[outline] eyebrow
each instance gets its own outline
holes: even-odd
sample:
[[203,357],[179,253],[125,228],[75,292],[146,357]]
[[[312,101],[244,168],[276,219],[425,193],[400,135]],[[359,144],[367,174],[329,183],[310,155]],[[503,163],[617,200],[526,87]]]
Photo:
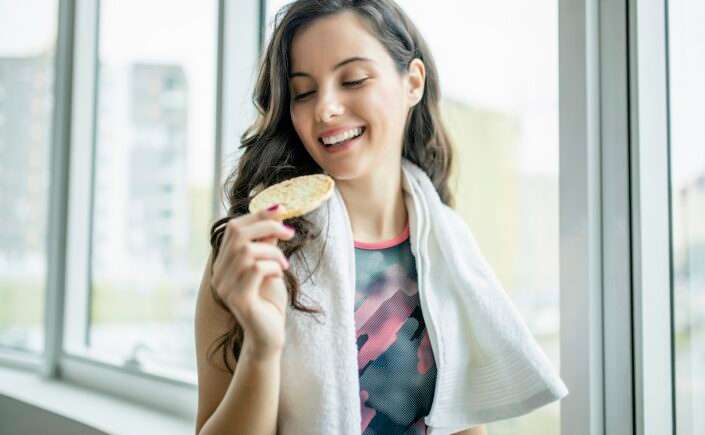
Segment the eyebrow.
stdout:
[[[363,61],[374,62],[373,60],[365,57],[356,56],[344,60],[335,65],[332,69],[332,72],[339,68],[349,63],[356,61]],[[298,76],[302,76],[311,78],[311,75],[303,72],[294,72],[289,74],[289,78],[297,77]]]

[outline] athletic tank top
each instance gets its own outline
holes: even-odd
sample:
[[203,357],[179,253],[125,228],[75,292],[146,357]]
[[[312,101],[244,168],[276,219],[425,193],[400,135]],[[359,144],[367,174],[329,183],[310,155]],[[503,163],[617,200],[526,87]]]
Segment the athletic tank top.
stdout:
[[421,309],[417,287],[417,276],[414,258],[410,248],[408,223],[402,234],[392,239],[377,243],[355,242],[356,280],[355,315],[360,387],[361,419],[361,431],[363,435],[385,434],[426,434],[427,428],[423,419],[429,413],[435,389],[436,375],[436,365]]

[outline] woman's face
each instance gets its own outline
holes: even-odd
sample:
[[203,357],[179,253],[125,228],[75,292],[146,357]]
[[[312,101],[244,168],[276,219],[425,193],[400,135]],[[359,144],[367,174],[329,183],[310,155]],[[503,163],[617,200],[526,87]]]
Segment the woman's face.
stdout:
[[[410,108],[422,98],[425,69],[422,62],[414,58],[408,75],[399,76],[391,58],[379,41],[369,33],[362,20],[352,12],[345,12],[317,20],[296,34],[291,45],[290,112],[293,126],[309,154],[327,174],[338,180],[354,179],[369,174],[377,167],[394,168],[400,165],[404,125]],[[364,128],[362,136],[341,146],[326,148],[322,142],[322,136],[329,137],[344,133],[354,128]],[[368,60],[350,60],[353,58],[363,58]]]

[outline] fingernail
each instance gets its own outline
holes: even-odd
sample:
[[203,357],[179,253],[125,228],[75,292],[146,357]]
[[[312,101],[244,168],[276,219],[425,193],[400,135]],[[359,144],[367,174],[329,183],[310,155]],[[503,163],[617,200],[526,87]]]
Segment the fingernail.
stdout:
[[268,208],[267,207],[267,211],[273,211],[279,208],[280,204],[275,204],[273,205]]

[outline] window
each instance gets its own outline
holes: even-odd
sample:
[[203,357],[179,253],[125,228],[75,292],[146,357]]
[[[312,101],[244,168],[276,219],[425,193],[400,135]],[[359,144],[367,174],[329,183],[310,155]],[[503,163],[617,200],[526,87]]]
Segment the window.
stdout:
[[100,3],[95,160],[92,194],[90,290],[88,324],[84,340],[69,337],[68,342],[82,346],[70,349],[70,353],[83,353],[92,358],[193,382],[196,378],[193,318],[196,296],[209,249],[208,234],[211,219],[214,151],[217,19],[217,2],[127,1],[104,0]]
[[674,382],[676,394],[675,410],[677,435],[687,435],[700,433],[705,430],[705,418],[700,411],[705,405],[705,178],[705,128],[702,105],[705,97],[705,35],[702,24],[705,19],[705,3],[670,0],[668,4],[668,62],[670,99],[669,103],[670,119],[672,254],[674,318],[675,376]]
[[[466,2],[440,1],[431,10],[425,0],[397,0],[417,26],[430,46],[438,67],[443,98],[442,111],[455,145],[456,161],[450,184],[456,199],[456,208],[470,226],[490,264],[555,368],[559,371],[559,319],[558,82],[558,2],[529,3],[523,1],[499,2]],[[525,416],[493,423],[487,428],[494,435],[547,435],[560,433],[560,402],[556,401]],[[289,1],[268,1],[267,38],[271,37],[274,13]],[[464,29],[460,37],[457,29]]]
[[[450,184],[456,199],[456,207],[472,230],[485,256],[541,346],[559,371],[559,338],[558,113],[557,2],[529,3],[521,1],[503,2],[447,2],[448,6],[430,10],[422,0],[401,0],[400,4],[419,28],[434,54],[440,77],[443,115],[455,144],[456,161]],[[558,401],[527,415],[490,424],[487,430],[494,435],[514,434],[537,435],[560,434]],[[463,28],[464,35],[459,39],[456,29]]]
[[50,146],[51,119],[54,102],[53,91],[58,5],[57,0],[35,0],[24,2],[0,0],[0,119],[0,213],[0,318],[0,346],[41,354],[44,347],[44,297],[46,273],[46,239],[47,235],[49,167],[51,151]]
[[[705,15],[703,2],[604,2],[588,0],[577,9],[559,1],[540,4],[442,1],[432,11],[420,0],[396,0],[419,26],[434,54],[442,81],[442,111],[457,148],[451,183],[461,213],[523,318],[571,390],[569,397],[524,416],[489,424],[491,434],[568,434],[576,428],[619,435],[650,428],[660,433],[699,434],[705,422],[697,411],[705,404],[705,350],[701,344],[705,319],[705,168],[701,101],[705,100],[705,35],[701,30]],[[192,418],[197,400],[193,330],[195,297],[209,248],[208,230],[222,209],[222,182],[232,169],[240,136],[257,115],[251,100],[261,40],[269,40],[274,12],[290,0],[260,0],[188,2],[119,0],[0,0],[0,365],[18,366]]]

